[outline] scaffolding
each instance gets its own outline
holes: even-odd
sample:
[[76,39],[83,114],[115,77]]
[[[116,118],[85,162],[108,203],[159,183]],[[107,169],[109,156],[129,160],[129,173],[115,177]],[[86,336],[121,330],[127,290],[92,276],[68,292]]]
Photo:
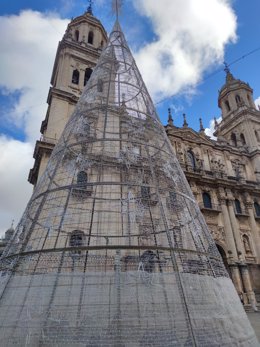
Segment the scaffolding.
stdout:
[[197,204],[177,160],[117,20],[108,43],[58,143],[54,149],[45,172],[40,179],[18,226],[1,259],[0,296],[0,338],[2,346],[101,346],[105,347],[164,346],[258,346],[257,341]]

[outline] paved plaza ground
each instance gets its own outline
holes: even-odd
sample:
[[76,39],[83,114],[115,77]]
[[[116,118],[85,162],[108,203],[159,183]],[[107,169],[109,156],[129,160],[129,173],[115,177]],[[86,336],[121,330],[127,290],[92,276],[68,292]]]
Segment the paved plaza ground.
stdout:
[[247,314],[251,323],[251,324],[254,329],[260,343],[260,311],[257,312],[247,312]]

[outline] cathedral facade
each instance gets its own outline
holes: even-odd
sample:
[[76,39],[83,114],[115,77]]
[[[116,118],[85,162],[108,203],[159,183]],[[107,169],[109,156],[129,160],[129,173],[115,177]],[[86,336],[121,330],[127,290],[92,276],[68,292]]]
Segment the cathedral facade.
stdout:
[[[168,123],[165,128],[175,153],[184,172],[219,250],[227,269],[244,304],[260,302],[260,169],[260,112],[256,109],[253,99],[253,91],[249,85],[233,77],[231,73],[227,70],[226,82],[220,91],[218,100],[222,113],[222,122],[216,125],[215,135],[218,140],[213,140],[206,136],[202,124],[199,133],[188,127],[185,116],[183,127],[176,127],[170,113]],[[74,19],[70,22],[65,34],[58,47],[51,80],[51,86],[48,97],[48,108],[46,116],[41,125],[41,139],[36,142],[34,154],[35,162],[28,179],[31,184],[35,185],[45,169],[50,156],[94,68],[103,48],[107,42],[107,34],[101,22],[93,16],[91,7],[85,14]]]

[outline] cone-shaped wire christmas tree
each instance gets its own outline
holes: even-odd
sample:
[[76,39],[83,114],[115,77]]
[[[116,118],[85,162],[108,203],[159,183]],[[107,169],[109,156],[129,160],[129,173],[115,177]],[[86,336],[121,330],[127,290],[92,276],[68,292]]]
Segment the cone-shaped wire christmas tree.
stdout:
[[1,260],[0,305],[0,338],[2,346],[117,346],[258,346],[257,341],[211,236],[156,113],[155,109],[117,21],[107,45],[62,135],[36,188],[16,231]]

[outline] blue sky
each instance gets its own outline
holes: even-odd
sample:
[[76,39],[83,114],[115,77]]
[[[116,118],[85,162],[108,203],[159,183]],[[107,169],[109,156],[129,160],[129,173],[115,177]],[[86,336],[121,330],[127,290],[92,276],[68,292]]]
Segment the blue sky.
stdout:
[[[203,71],[201,78],[201,82],[196,85],[196,90],[195,95],[191,96],[184,93],[178,93],[173,96],[157,106],[157,110],[164,124],[166,122],[167,108],[173,105],[173,110],[175,122],[180,127],[182,123],[182,112],[187,113],[189,125],[195,129],[198,129],[198,119],[202,117],[205,127],[209,125],[209,120],[216,116],[220,116],[220,111],[217,106],[217,98],[218,92],[224,81],[224,72],[220,72],[215,75],[211,76],[212,74],[222,68],[220,64],[214,64]],[[230,43],[225,46],[225,61],[230,63],[256,48],[260,46],[260,23],[259,18],[260,8],[260,4],[259,0],[251,0],[247,1],[239,0],[230,1],[237,19],[237,30],[236,28],[237,40],[235,43]],[[58,13],[61,18],[67,19],[74,17],[83,13],[88,5],[88,1],[64,0],[44,0],[46,1],[20,0],[12,1],[2,0],[0,11],[1,16],[13,15],[14,14],[19,15],[22,10],[29,9],[46,13],[54,12]],[[125,0],[121,18],[122,25],[131,47],[134,51],[138,50],[145,42],[153,41],[156,37],[150,21],[148,17],[141,16],[133,5],[133,2]],[[253,87],[255,98],[260,97],[260,82],[258,76],[258,69],[260,58],[260,50],[231,66],[231,70],[235,77],[239,78],[247,82]],[[96,0],[93,5],[93,9],[95,16],[99,18],[108,32],[111,30],[114,18],[112,13],[110,1]],[[9,128],[3,124],[0,118],[0,131],[23,141],[26,137],[22,130],[23,129]],[[0,94],[1,109],[8,107],[13,103],[15,97],[19,97],[19,91],[7,96]],[[137,27],[135,32],[132,27]],[[178,112],[174,112],[175,106]],[[219,22],[220,27],[224,24]],[[53,26],[53,30],[57,29]]]
[[[171,106],[175,124],[180,127],[183,121],[182,114],[186,113],[189,126],[198,131],[200,116],[203,120],[204,127],[208,127],[214,116],[219,117],[221,113],[217,105],[218,91],[224,83],[225,76],[221,62],[231,63],[244,55],[260,46],[260,0],[124,0],[121,18],[121,23],[126,36],[151,95],[156,102],[166,98],[164,102],[158,104],[157,109],[163,123],[167,121],[167,108]],[[45,118],[46,102],[54,59],[58,42],[61,38],[70,19],[84,13],[88,5],[88,0],[18,0],[14,1],[2,0],[0,10],[1,49],[0,55],[0,236],[14,218],[17,223],[31,193],[31,186],[26,182],[28,173],[33,164],[32,156],[35,140],[39,138],[41,121]],[[231,70],[234,76],[249,83],[254,90],[254,98],[260,100],[260,83],[259,72],[260,50],[232,65]],[[112,29],[114,18],[111,8],[111,0],[95,0],[93,7],[94,15],[99,18],[108,32]]]
[[[220,72],[210,77],[212,73],[220,69],[221,65],[217,64],[213,64],[205,69],[201,77],[201,82],[196,85],[195,95],[191,96],[184,93],[177,93],[165,102],[158,105],[157,110],[164,124],[166,122],[167,108],[173,105],[173,111],[176,125],[181,126],[182,122],[182,112],[187,113],[189,125],[197,130],[199,124],[198,119],[202,117],[205,127],[209,126],[209,121],[215,116],[219,117],[220,111],[217,106],[217,93],[224,81],[224,72]],[[241,0],[230,1],[232,9],[237,17],[237,30],[236,28],[237,39],[236,43],[230,43],[225,46],[225,60],[229,63],[260,46],[260,23],[259,18],[260,8],[260,4],[259,0],[250,0],[246,2]],[[19,15],[22,10],[29,9],[46,13],[54,12],[58,13],[61,18],[66,19],[76,16],[84,12],[88,4],[88,0],[59,0],[55,1],[51,0],[40,1],[26,0],[21,0],[11,1],[3,0],[0,9],[0,15],[5,16],[14,14]],[[156,39],[151,22],[148,17],[140,15],[137,10],[132,1],[125,0],[121,18],[122,24],[130,45],[134,51],[138,50],[145,42],[150,42]],[[248,82],[253,87],[255,98],[260,97],[260,82],[257,74],[260,57],[260,50],[250,56],[238,62],[231,67],[234,76]],[[95,16],[99,18],[109,33],[114,20],[112,11],[110,1],[94,0],[93,9]],[[10,128],[3,124],[0,118],[0,131],[23,141],[26,136],[21,130],[14,127]],[[15,97],[19,97],[19,90],[7,97],[0,94],[1,110],[13,103]],[[219,27],[223,26],[220,20]],[[161,7],[164,2],[159,2]],[[53,27],[54,32],[57,28]]]

